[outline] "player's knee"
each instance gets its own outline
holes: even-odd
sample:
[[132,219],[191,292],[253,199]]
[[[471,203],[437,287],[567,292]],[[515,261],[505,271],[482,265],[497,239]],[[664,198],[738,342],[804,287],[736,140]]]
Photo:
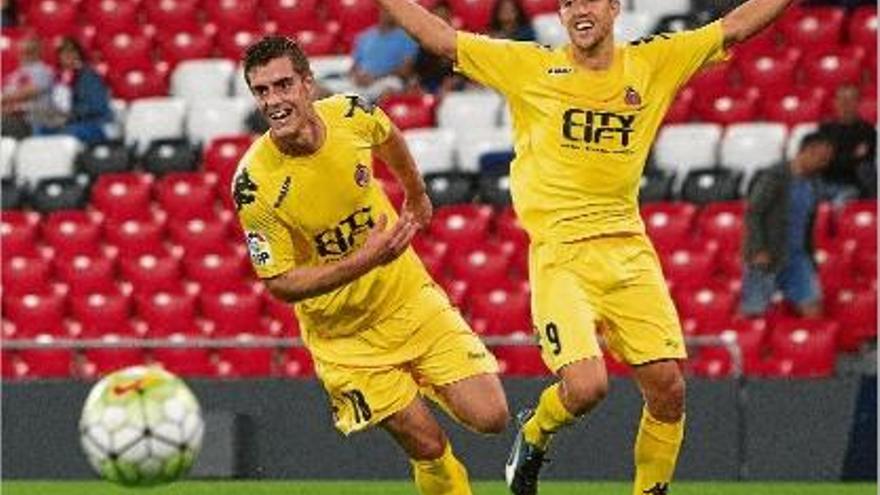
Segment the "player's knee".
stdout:
[[572,380],[564,382],[565,392],[565,405],[572,409],[569,411],[577,417],[588,412],[601,402],[608,395],[608,384],[607,379],[584,379],[580,380]]
[[419,438],[410,454],[413,459],[422,461],[439,459],[444,453],[446,446],[446,439],[442,436],[425,435]]
[[681,419],[684,413],[685,405],[686,387],[684,379],[679,373],[662,382],[652,394],[648,394],[649,400],[648,406],[651,413],[657,420],[665,422],[676,422]]

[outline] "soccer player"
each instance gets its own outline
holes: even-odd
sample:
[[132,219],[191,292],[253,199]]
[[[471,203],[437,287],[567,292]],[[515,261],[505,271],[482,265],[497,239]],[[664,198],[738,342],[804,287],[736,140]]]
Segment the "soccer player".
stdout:
[[410,0],[378,0],[421,45],[454,61],[458,71],[506,96],[512,114],[516,157],[512,165],[511,186],[514,207],[530,238],[530,279],[532,286],[532,311],[544,361],[560,380],[542,392],[536,408],[519,413],[521,426],[506,467],[506,479],[514,494],[536,494],[538,474],[553,434],[592,410],[608,392],[608,380],[596,332],[601,331],[610,351],[632,367],[645,401],[635,447],[636,473],[633,494],[667,494],[683,436],[685,385],[679,365],[686,352],[678,319],[653,248],[646,235],[637,207],[637,191],[646,158],[665,113],[679,88],[703,66],[726,57],[726,48],[755,34],[781,14],[790,0],[749,0],[719,21],[689,32],[649,36],[626,44],[614,43],[613,24],[621,8],[620,0],[560,0],[559,15],[571,42],[555,50],[532,43],[497,40],[455,30]]
[[[234,178],[232,192],[254,268],[273,295],[294,305],[302,330],[302,338],[314,358],[316,371],[330,398],[336,427],[345,435],[378,425],[387,430],[410,458],[420,494],[471,494],[466,470],[453,454],[446,437],[421,396],[434,398],[461,423],[481,433],[500,433],[508,422],[508,411],[495,360],[434,283],[409,244],[415,233],[429,222],[433,210],[422,179],[400,133],[384,113],[355,95],[339,95],[313,102],[315,83],[308,61],[298,45],[290,38],[269,36],[247,49],[243,62],[246,81],[270,127],[245,153]],[[399,218],[371,172],[373,153],[389,164],[405,188],[406,198]]]

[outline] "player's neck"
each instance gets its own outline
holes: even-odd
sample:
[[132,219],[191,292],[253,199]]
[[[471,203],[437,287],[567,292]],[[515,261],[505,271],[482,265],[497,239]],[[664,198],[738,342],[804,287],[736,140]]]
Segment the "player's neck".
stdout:
[[587,49],[580,48],[571,43],[570,48],[570,55],[574,63],[580,67],[592,71],[604,71],[610,69],[614,63],[615,47],[613,37],[610,36],[601,42]]
[[307,156],[315,153],[322,147],[326,139],[326,128],[322,120],[316,113],[305,124],[300,131],[293,135],[281,138],[277,137],[274,133],[270,133],[272,140],[280,151],[286,155],[297,157],[302,156]]

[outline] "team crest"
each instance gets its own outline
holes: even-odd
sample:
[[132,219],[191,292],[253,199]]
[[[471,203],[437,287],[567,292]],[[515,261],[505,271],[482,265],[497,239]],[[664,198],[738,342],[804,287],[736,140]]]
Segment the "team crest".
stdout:
[[361,187],[366,187],[370,180],[370,171],[366,166],[362,164],[358,164],[355,169],[354,178],[356,184]]
[[640,94],[636,90],[630,86],[626,86],[624,99],[625,103],[630,106],[636,106],[641,105],[642,101]]

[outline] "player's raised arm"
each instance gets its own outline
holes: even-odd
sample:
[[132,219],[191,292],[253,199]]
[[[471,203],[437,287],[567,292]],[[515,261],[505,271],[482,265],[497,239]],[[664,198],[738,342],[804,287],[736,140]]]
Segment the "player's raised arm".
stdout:
[[454,28],[412,0],[377,0],[378,4],[394,17],[398,24],[424,47],[435,54],[445,57],[455,62],[457,57],[456,32]]
[[410,212],[420,228],[426,228],[430,222],[432,214],[432,205],[426,193],[426,187],[423,179],[399,129],[392,124],[387,140],[374,148],[376,155],[389,165],[404,188],[406,195],[404,206],[405,210]]
[[726,47],[745,41],[762,30],[780,16],[792,0],[749,0],[736,8],[723,17],[722,24],[724,43]]

